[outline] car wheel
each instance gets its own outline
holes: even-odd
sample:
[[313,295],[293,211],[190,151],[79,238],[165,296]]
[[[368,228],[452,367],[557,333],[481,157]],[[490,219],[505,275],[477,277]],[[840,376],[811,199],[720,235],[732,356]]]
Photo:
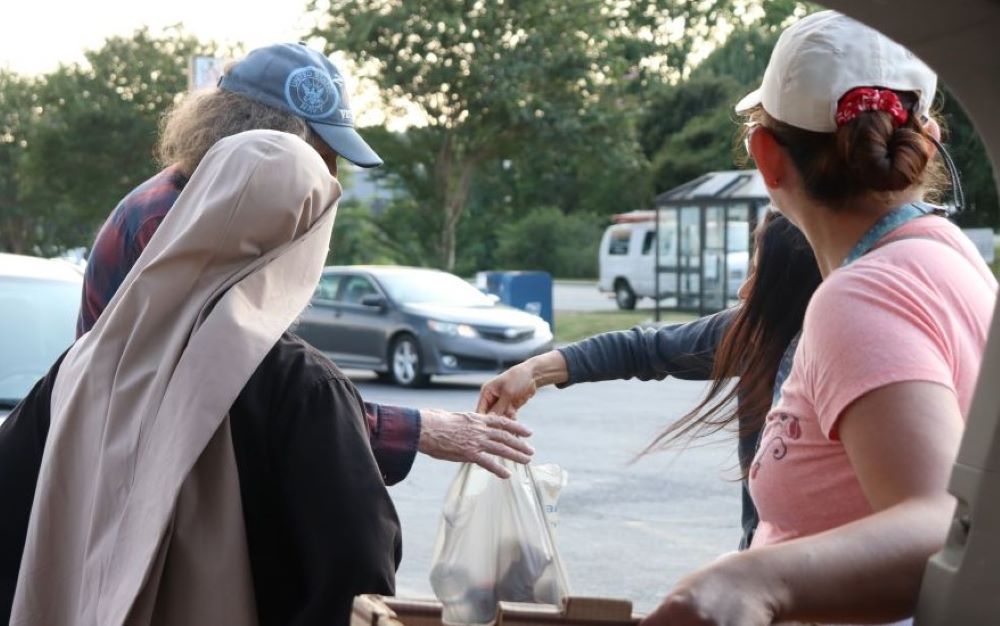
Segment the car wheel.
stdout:
[[429,381],[429,376],[423,373],[422,368],[423,364],[419,345],[415,337],[405,334],[395,338],[390,351],[390,373],[392,381],[399,386],[414,388],[424,386]]
[[624,310],[631,310],[635,309],[637,299],[635,294],[626,280],[620,279],[615,283],[615,298],[618,308]]

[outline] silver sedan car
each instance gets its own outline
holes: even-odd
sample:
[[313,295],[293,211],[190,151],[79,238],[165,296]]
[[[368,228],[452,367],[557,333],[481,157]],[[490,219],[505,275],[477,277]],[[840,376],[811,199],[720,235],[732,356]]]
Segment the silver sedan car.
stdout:
[[292,330],[343,368],[369,369],[401,386],[414,387],[425,385],[431,376],[479,372],[498,372],[551,348],[553,337],[549,324],[540,317],[498,303],[495,297],[484,294],[461,278],[443,271],[393,266],[343,266],[326,268],[310,305],[301,315]]

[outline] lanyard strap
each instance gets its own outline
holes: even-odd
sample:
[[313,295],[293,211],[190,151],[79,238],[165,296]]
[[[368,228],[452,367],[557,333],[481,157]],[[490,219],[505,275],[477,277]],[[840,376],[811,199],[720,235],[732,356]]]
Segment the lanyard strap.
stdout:
[[893,231],[912,220],[930,214],[936,210],[933,206],[920,202],[905,205],[894,210],[880,218],[858,241],[841,264],[844,267],[855,261],[872,250],[878,242]]
[[[844,267],[855,261],[875,248],[879,241],[898,228],[914,219],[938,212],[935,206],[920,202],[914,202],[900,207],[881,217],[858,241],[841,264]],[[774,381],[772,400],[772,408],[776,406],[781,397],[781,389],[791,371],[795,353],[801,334],[801,329],[789,344],[782,356]]]

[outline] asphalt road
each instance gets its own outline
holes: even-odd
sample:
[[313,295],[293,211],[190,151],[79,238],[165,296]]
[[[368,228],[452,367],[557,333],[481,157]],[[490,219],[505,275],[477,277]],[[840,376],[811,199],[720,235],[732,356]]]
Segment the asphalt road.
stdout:
[[[553,308],[557,311],[580,312],[589,312],[596,311],[605,312],[619,310],[611,293],[599,293],[596,282],[570,282],[556,281],[553,286]],[[636,310],[653,312],[655,301],[649,298],[640,298],[637,303]],[[671,304],[671,300],[664,300],[663,304],[664,308]]]
[[[736,477],[735,442],[722,437],[707,445],[657,454],[630,465],[629,461],[661,426],[690,408],[705,388],[699,383],[669,380],[662,382],[615,381],[577,386],[565,390],[543,389],[523,411],[521,418],[532,428],[537,462],[556,462],[569,472],[569,482],[560,499],[557,543],[575,594],[630,598],[638,611],[648,612],[679,577],[738,545],[739,492]],[[404,528],[404,555],[398,578],[399,597],[432,597],[428,576],[443,500],[458,466],[419,456],[407,480],[390,489]],[[409,391],[376,382],[364,372],[353,376],[365,399],[400,405],[465,410],[473,409],[484,377],[446,378],[425,390]]]
[[[597,283],[569,282],[556,281],[553,285],[553,308],[558,311],[615,311],[617,307],[611,294],[598,292]],[[640,301],[640,305],[647,303]],[[647,304],[652,304],[651,299]]]

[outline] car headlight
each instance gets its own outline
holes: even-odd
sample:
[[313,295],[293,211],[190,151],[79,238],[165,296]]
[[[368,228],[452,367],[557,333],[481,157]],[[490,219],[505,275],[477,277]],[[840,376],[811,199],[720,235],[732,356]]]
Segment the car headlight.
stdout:
[[466,338],[477,338],[479,334],[474,327],[467,324],[437,321],[438,320],[428,320],[428,327],[435,332],[449,336],[456,336]]

